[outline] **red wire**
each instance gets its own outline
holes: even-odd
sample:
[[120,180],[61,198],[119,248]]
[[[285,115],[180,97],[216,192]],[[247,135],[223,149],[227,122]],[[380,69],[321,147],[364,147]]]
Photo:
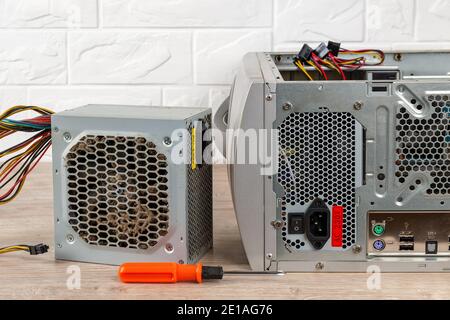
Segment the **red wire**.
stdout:
[[15,183],[7,193],[1,196],[0,195],[0,200],[2,200],[9,196],[14,190],[29,174],[36,166],[45,154],[50,147],[51,145],[50,143],[44,150],[40,156],[36,159],[34,163],[24,175],[19,179],[15,182]]
[[[0,179],[0,183],[4,181],[4,180],[14,169],[16,167],[25,159],[27,158],[25,157],[19,161],[9,169],[7,173],[5,174],[3,178]],[[31,143],[35,141],[38,141],[43,139],[49,136],[49,133],[44,133],[35,140],[32,140],[30,141],[26,144],[24,145],[29,145]]]
[[321,66],[320,65],[320,64],[317,59],[321,59],[313,53],[311,56],[313,62],[319,69],[326,81],[327,79],[328,81],[328,78],[325,72]]

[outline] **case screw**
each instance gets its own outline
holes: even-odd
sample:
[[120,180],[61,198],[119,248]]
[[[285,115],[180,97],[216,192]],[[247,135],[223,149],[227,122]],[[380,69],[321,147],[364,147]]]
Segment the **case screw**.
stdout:
[[167,252],[168,253],[172,253],[174,249],[173,245],[171,243],[167,243],[165,247],[165,248]]
[[65,142],[69,143],[72,139],[72,137],[70,133],[69,132],[65,132],[63,135],[63,138]]
[[164,137],[163,142],[164,145],[166,146],[170,146],[172,143],[172,141],[170,137]]
[[315,266],[316,270],[322,270],[324,267],[324,263],[320,262],[318,262]]
[[282,109],[285,111],[288,111],[292,109],[293,106],[291,102],[286,102],[282,105]]
[[271,221],[271,225],[276,229],[280,229],[283,225],[283,222],[279,220],[273,220],[275,221]]
[[363,106],[363,103],[360,101],[356,101],[358,102],[355,102],[353,106],[355,110],[361,110]]
[[74,241],[74,236],[72,234],[68,234],[66,237],[67,242],[69,243],[73,243]]
[[272,97],[273,99],[272,94],[271,96],[270,94],[266,96],[266,100],[268,101],[272,101]]
[[359,254],[361,251],[361,246],[359,245],[354,245],[352,248],[353,253],[355,254]]
[[271,260],[273,256],[272,253],[267,253],[266,256],[267,259],[270,260]]

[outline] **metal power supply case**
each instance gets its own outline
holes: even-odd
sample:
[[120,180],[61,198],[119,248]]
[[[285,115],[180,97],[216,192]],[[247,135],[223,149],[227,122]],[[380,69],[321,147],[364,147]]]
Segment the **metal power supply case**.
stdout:
[[88,105],[75,109],[62,112],[52,116],[53,164],[54,184],[55,252],[58,259],[117,265],[126,262],[168,262],[191,263],[198,261],[212,246],[212,166],[201,159],[193,166],[192,159],[193,143],[201,151],[208,147],[202,140],[203,134],[211,127],[211,110],[199,108],[151,107],[112,105]]
[[330,81],[321,81],[315,69],[307,68],[316,81],[309,81],[293,65],[294,53],[250,53],[245,56],[234,83],[229,101],[220,108],[214,121],[220,129],[247,130],[258,129],[277,130],[278,169],[270,175],[261,174],[262,164],[234,164],[232,159],[239,159],[240,145],[248,137],[236,136],[227,140],[226,156],[231,162],[228,167],[232,196],[244,247],[251,267],[255,270],[312,271],[344,272],[351,271],[367,272],[372,265],[385,272],[442,272],[450,269],[450,52],[399,52],[386,54],[384,65],[365,67],[347,73],[347,81],[340,80],[339,75],[328,70]]

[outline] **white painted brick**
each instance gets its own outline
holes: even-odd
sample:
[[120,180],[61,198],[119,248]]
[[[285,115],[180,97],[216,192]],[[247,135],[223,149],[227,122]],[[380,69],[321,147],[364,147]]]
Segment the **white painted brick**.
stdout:
[[158,26],[163,27],[200,27],[211,26],[215,27],[264,26],[271,26],[272,18],[272,0],[160,0],[103,0],[103,20],[105,26],[122,27]]
[[29,90],[29,100],[31,104],[46,106],[57,112],[77,107],[88,104],[106,104],[139,105],[148,106],[161,104],[161,90],[159,87],[141,86],[94,86],[90,87],[84,86],[69,86],[67,87],[31,87]]
[[271,33],[265,30],[237,31],[199,31],[195,37],[195,66],[196,83],[203,84],[231,84],[244,55],[249,52],[262,51],[271,51]]
[[61,84],[66,82],[66,59],[65,34],[61,32],[34,32],[22,31],[18,32],[10,31],[2,31],[0,34],[0,84]]
[[0,27],[15,28],[53,28],[57,27],[68,28],[93,27],[97,26],[97,0],[35,0],[31,1],[27,0],[0,0]]
[[367,15],[368,19],[367,23],[368,35],[368,41],[411,41],[414,37],[414,0],[368,0]]
[[364,1],[360,0],[342,0],[338,1],[324,0],[275,0],[275,13],[274,42],[278,44],[286,42],[334,40],[345,41],[362,41],[364,37]]
[[450,41],[450,1],[446,0],[417,0],[417,25],[416,29],[417,31],[416,40],[423,41]]
[[70,32],[69,38],[70,58],[70,82],[81,84],[124,84],[135,83],[146,84],[169,83],[188,83],[192,81],[192,75],[191,32],[114,32],[110,31],[102,32],[79,32]]
[[207,86],[198,86],[180,87],[171,87],[163,88],[163,105],[170,107],[209,107],[210,103],[209,96],[210,88]]
[[229,96],[230,90],[230,86],[187,86],[183,87],[177,86],[175,87],[167,87],[163,89],[163,105],[169,107],[173,106],[192,107],[208,107],[213,109],[214,113],[222,102]]
[[0,87],[0,112],[2,112],[11,107],[17,105],[21,105],[26,104],[28,103],[27,98],[27,91],[26,87]]

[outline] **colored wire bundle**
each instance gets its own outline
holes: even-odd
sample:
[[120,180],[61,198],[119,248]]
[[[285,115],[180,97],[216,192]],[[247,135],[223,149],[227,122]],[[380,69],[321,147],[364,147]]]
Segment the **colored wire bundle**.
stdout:
[[34,245],[16,245],[4,247],[0,248],[0,254],[4,254],[13,252],[17,252],[21,251],[28,252],[32,255],[36,255],[43,254],[47,252],[48,252],[49,246],[41,243],[42,244]]
[[[5,111],[0,117],[0,139],[1,139],[19,132],[23,132],[33,134],[31,137],[18,144],[4,150],[0,150],[0,205],[7,203],[14,199],[20,192],[25,182],[27,177],[44,155],[51,145],[51,117],[52,111],[41,107],[33,106],[15,106]],[[30,119],[20,120],[11,119],[18,114],[31,111],[39,115]]]
[[[349,50],[340,48],[340,44],[330,41],[328,44],[322,43],[314,50],[306,44],[302,48],[294,60],[294,63],[299,70],[310,80],[314,80],[313,76],[308,72],[305,66],[310,66],[315,69],[324,80],[329,80],[326,70],[333,70],[338,73],[342,80],[347,80],[345,71],[354,71],[365,66],[373,66],[382,64],[385,59],[385,54],[380,50],[373,49],[353,50]],[[370,61],[366,58],[369,56],[373,57]]]

